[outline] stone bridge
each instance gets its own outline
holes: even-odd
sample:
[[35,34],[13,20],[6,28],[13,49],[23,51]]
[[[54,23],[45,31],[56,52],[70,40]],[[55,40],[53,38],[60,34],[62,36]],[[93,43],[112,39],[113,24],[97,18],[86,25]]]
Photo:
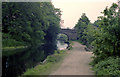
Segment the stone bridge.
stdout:
[[77,33],[75,29],[61,29],[60,32],[60,34],[64,34],[68,36],[68,40],[77,40]]

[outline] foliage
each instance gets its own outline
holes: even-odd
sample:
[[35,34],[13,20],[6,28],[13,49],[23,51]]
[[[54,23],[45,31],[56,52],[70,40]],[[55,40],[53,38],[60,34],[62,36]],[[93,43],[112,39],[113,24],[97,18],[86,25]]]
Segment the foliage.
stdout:
[[94,39],[92,43],[92,44],[94,47],[93,51],[94,55],[94,56],[92,64],[94,67],[95,72],[96,70],[97,75],[120,75],[120,63],[119,65],[120,61],[120,32],[119,19],[120,19],[118,15],[120,14],[116,11],[118,9],[118,5],[114,3],[113,3],[111,7],[110,8],[106,7],[104,11],[102,13],[105,15],[103,16],[98,17],[98,20],[93,24],[96,26],[96,30],[95,28],[94,31],[93,35]]
[[84,31],[87,27],[87,26],[90,22],[88,18],[85,14],[84,12],[81,17],[78,21],[78,22],[75,26],[76,31],[77,30],[78,35],[78,39],[82,44],[86,44],[87,42],[85,37],[86,35],[84,32]]
[[57,37],[58,40],[62,40],[66,42],[67,40],[68,42],[68,36],[64,34],[59,34]]
[[73,49],[72,48],[71,44],[67,49],[69,50]]
[[[65,51],[63,50],[60,51],[58,50],[57,49],[53,55],[50,55],[48,56],[46,61],[45,64],[40,64],[38,65],[34,68],[29,69],[20,77],[24,77],[26,75],[47,75],[57,68],[58,68],[58,67],[61,63],[62,60],[65,55]],[[58,52],[59,52],[59,53],[58,54]],[[54,69],[53,70],[53,68],[54,68]]]
[[2,36],[3,42],[2,40],[3,46],[4,47],[22,46],[35,46],[39,45],[39,46],[44,44],[45,47],[49,47],[51,49],[48,49],[49,51],[46,50],[46,53],[53,53],[53,52],[56,48],[56,41],[55,41],[57,37],[57,33],[59,32],[60,27],[59,22],[60,24],[60,19],[61,13],[60,9],[54,8],[54,7],[51,2],[18,2],[20,3],[14,2],[3,2],[2,5],[2,21],[3,25],[2,30],[3,34],[2,32],[3,38]]
[[47,62],[52,62],[55,63],[53,62],[58,62],[62,59],[61,58],[65,53],[65,51],[63,50],[56,50],[55,52],[54,50],[54,55],[51,55],[47,57]]
[[[120,73],[120,67],[118,63],[120,62],[120,33],[119,29],[120,31],[120,25],[119,27],[120,21],[119,14],[117,10],[118,10],[118,5],[114,3],[113,3],[111,7],[110,8],[106,7],[104,11],[101,13],[105,16],[101,16],[97,18],[99,19],[93,23],[93,24],[89,22],[87,17],[84,15],[82,15],[75,27],[75,29],[77,29],[78,36],[79,38],[78,40],[83,44],[87,45],[89,47],[91,45],[92,45],[93,51],[94,56],[93,59],[92,65],[94,65],[94,69],[97,73],[99,75],[119,75]],[[118,58],[116,57],[117,55],[118,57]]]
[[86,40],[86,46],[89,48],[92,43],[95,39],[94,35],[97,29],[96,27],[89,23],[87,26],[87,27],[84,31],[83,33],[87,36],[83,36]]
[[99,23],[99,27],[95,33],[94,35],[95,39],[93,43],[94,47],[94,53],[98,58],[98,56],[102,58],[105,58],[111,56],[120,56],[120,30],[119,32],[120,27],[118,21],[118,12],[114,11],[117,9],[117,5],[115,4],[114,4],[109,8],[110,9],[106,8],[103,13],[105,15],[101,17],[100,16],[101,23]]
[[70,50],[73,48],[73,46],[72,48],[73,43],[74,42],[70,41],[69,40],[67,49]]
[[[3,46],[12,47],[12,46],[16,47],[17,46],[24,46],[25,44],[19,41],[17,41],[13,39],[5,39],[1,42],[3,42]],[[6,47],[4,47],[4,48],[5,48]]]
[[[97,75],[101,75],[101,77],[105,75],[120,75],[120,58],[116,57],[118,58],[112,57],[108,57],[110,58],[106,58],[105,60],[97,62],[99,63],[95,65],[94,66],[93,70],[95,71]],[[94,64],[94,63],[93,62],[93,64]]]
[[15,47],[7,47],[3,48],[2,55],[3,56],[9,56],[17,53],[25,50],[27,47],[23,46],[19,46]]

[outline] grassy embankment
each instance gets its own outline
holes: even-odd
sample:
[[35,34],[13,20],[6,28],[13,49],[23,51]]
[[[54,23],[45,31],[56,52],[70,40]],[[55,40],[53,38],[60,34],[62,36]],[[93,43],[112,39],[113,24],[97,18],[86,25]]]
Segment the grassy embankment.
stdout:
[[53,55],[48,56],[45,63],[40,63],[36,66],[34,68],[28,69],[27,70],[23,75],[20,76],[23,77],[21,76],[31,75],[48,75],[53,71],[57,69],[58,67],[62,62],[65,56],[68,55],[65,50],[58,50],[56,51],[55,51]]
[[[65,56],[70,55],[65,51],[67,50],[56,50],[53,55],[48,56],[45,63],[40,63],[35,67],[30,69],[26,69],[28,70],[23,74],[22,73],[21,77],[23,76],[30,75],[48,75],[58,68],[62,62]],[[72,45],[73,45],[72,41],[70,41],[70,48],[67,49],[70,50],[72,49]]]

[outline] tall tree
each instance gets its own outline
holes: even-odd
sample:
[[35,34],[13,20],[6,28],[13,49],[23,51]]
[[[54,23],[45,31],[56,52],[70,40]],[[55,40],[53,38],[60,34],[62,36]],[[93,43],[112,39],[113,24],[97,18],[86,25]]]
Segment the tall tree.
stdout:
[[78,35],[78,39],[81,43],[86,44],[87,42],[84,36],[86,36],[86,34],[84,34],[84,30],[88,27],[87,26],[90,22],[88,18],[85,14],[84,12],[81,17],[78,21],[78,22],[75,27],[75,28],[77,31]]
[[99,24],[99,28],[97,32],[96,32],[94,37],[96,38],[93,45],[94,45],[95,49],[94,47],[94,53],[97,57],[104,58],[111,56],[120,56],[120,51],[119,53],[120,49],[120,30],[119,32],[120,28],[119,23],[118,19],[119,21],[118,14],[120,14],[116,11],[118,6],[117,4],[113,3],[111,7],[109,8],[105,7],[107,8],[103,11],[104,16],[99,17],[99,18],[101,21]]
[[45,44],[49,46],[52,46],[50,51],[46,53],[53,52],[55,45],[56,47],[56,42],[55,42],[57,37],[57,33],[59,32],[60,27],[59,23],[60,24],[61,11],[53,6],[51,2],[19,2],[3,2],[2,5],[2,15],[3,29],[2,27],[3,35],[3,47],[10,46],[18,46],[22,45],[33,46],[41,45]]

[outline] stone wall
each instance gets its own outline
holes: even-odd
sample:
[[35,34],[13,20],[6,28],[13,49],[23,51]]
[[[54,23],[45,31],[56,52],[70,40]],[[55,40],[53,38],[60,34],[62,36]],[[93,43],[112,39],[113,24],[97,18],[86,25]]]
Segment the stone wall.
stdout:
[[77,34],[76,30],[72,29],[61,29],[60,33],[62,34],[66,34],[67,35],[69,40],[77,40]]

